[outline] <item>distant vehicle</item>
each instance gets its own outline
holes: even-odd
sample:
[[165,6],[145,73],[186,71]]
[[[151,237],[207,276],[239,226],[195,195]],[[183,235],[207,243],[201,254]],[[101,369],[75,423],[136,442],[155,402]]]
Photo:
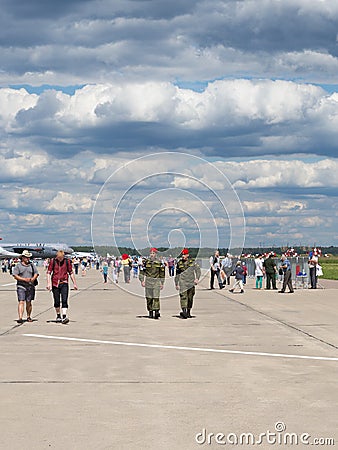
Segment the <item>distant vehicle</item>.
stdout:
[[28,250],[32,254],[32,258],[43,259],[48,258],[52,258],[56,256],[57,251],[61,250],[64,251],[65,255],[70,255],[73,253],[73,249],[66,244],[62,243],[38,243],[34,244],[30,243],[17,243],[15,244],[2,244],[2,250],[6,251],[13,254],[13,256],[9,255],[6,257],[19,257],[24,250]]

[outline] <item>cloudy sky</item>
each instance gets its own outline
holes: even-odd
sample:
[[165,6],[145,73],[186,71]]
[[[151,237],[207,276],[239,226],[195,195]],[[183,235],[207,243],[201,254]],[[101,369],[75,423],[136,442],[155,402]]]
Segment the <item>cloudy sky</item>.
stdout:
[[[95,243],[128,243],[161,245],[229,245],[228,239],[241,240],[245,222],[245,245],[338,245],[337,219],[338,203],[338,3],[331,0],[189,0],[182,1],[144,0],[30,0],[2,0],[0,22],[0,161],[1,167],[0,234],[4,242],[35,242],[60,241],[75,245],[90,243],[92,230]],[[238,203],[244,216],[240,220]]]

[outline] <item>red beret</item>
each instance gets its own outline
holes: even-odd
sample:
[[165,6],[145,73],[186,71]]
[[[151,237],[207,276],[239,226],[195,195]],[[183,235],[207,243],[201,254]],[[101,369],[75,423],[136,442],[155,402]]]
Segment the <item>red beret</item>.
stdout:
[[189,250],[186,248],[185,247],[182,251],[182,255],[186,255],[189,254]]
[[157,248],[152,248],[151,247],[150,252],[154,252],[157,253],[158,252]]

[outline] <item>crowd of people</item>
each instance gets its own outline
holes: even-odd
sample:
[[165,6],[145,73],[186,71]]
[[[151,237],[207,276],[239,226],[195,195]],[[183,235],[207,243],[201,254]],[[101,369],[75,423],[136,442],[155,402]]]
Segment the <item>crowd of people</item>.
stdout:
[[[201,275],[201,269],[194,259],[190,258],[188,249],[184,249],[179,258],[167,257],[159,257],[157,249],[152,247],[148,257],[134,256],[123,254],[119,257],[109,256],[104,258],[97,256],[80,258],[76,257],[70,258],[65,255],[63,251],[58,251],[55,257],[46,259],[42,262],[43,268],[46,273],[46,289],[52,292],[53,304],[56,315],[55,323],[69,324],[68,310],[69,280],[72,281],[74,289],[78,289],[76,279],[77,275],[85,276],[88,270],[99,270],[102,274],[104,284],[110,280],[114,283],[118,283],[121,277],[125,283],[131,283],[131,277],[139,280],[145,289],[146,305],[149,318],[159,319],[160,315],[160,292],[163,288],[166,272],[174,280],[176,288],[179,292],[181,311],[179,317],[184,319],[191,318],[191,311],[193,304],[193,298],[195,294],[195,286],[198,282]],[[18,304],[18,316],[17,323],[21,325],[25,321],[23,317],[26,308],[27,322],[32,322],[32,303],[35,297],[39,274],[35,261],[31,261],[32,255],[28,250],[24,250],[20,258],[6,259],[2,260],[2,272],[11,274],[16,281],[16,288]]]
[[[240,293],[244,293],[244,287],[246,283],[248,275],[248,270],[247,263],[253,261],[254,266],[252,275],[255,279],[255,289],[276,290],[280,293],[285,293],[287,288],[290,293],[294,291],[290,258],[297,256],[293,249],[285,252],[279,260],[274,252],[269,252],[262,254],[256,254],[253,259],[250,254],[250,260],[245,258],[243,260],[228,253],[223,257],[221,257],[218,249],[210,258],[210,290],[215,289],[215,279],[217,282],[219,289],[223,289],[230,284],[230,277],[234,276],[234,281],[233,286],[228,290],[233,293],[238,288]],[[317,289],[318,277],[323,275],[322,269],[319,263],[320,250],[315,248],[309,253],[307,261],[309,272],[310,289]],[[297,266],[296,268],[296,276],[307,277],[306,272],[297,273]],[[280,289],[277,288],[277,280],[281,285]],[[265,287],[262,286],[265,279]]]
[[[179,294],[181,310],[179,317],[186,319],[191,317],[195,287],[199,282],[201,275],[201,268],[194,258],[190,257],[188,249],[184,248],[178,258],[160,256],[156,248],[151,248],[148,257],[132,256],[125,253],[118,257],[110,256],[103,258],[98,256],[78,258],[66,258],[63,251],[58,251],[55,258],[43,260],[43,265],[46,275],[46,289],[52,292],[57,323],[69,323],[68,312],[69,278],[72,282],[75,290],[77,290],[76,275],[86,276],[87,270],[94,269],[101,271],[104,283],[112,282],[117,283],[123,278],[124,283],[130,283],[132,278],[138,279],[145,290],[146,306],[149,318],[159,319],[160,315],[160,293],[163,288],[166,274],[173,279]],[[24,250],[20,258],[2,260],[2,272],[9,272],[15,279],[17,283],[18,315],[18,324],[24,323],[23,315],[26,306],[27,321],[32,322],[32,302],[35,297],[35,288],[38,283],[39,273],[35,265],[31,260],[31,254],[28,250]],[[276,259],[276,254],[272,252],[257,254],[252,260],[254,265],[255,289],[262,290],[265,279],[265,290],[277,290],[277,281],[281,282],[278,293],[294,292],[292,280],[291,264],[287,253],[283,254],[280,259]],[[243,294],[248,275],[247,259],[235,258],[229,252],[223,258],[217,249],[210,258],[210,290],[215,289],[215,280],[220,290],[228,286],[231,293],[238,291]],[[322,273],[319,261],[320,252],[315,249],[308,254],[310,289],[317,289],[318,278]],[[234,280],[231,287],[231,276]]]
[[[125,283],[130,283],[132,279],[138,279],[144,264],[144,257],[140,256],[134,256],[124,253],[122,255],[117,257],[113,256],[109,256],[105,258],[98,257],[99,267],[103,275],[103,282],[107,283],[110,278],[114,283],[118,283],[122,281]],[[174,277],[178,258],[175,258],[170,255],[167,257],[161,257],[160,262],[166,270],[169,277]]]

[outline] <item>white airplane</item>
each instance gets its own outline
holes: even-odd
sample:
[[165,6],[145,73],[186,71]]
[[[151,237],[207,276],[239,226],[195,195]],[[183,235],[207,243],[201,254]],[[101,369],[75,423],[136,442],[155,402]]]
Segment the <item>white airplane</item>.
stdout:
[[2,247],[0,245],[0,259],[7,259],[16,258],[20,257],[20,254],[18,253],[8,251]]
[[[69,255],[73,253],[73,249],[66,244],[62,243],[38,243],[34,244],[30,243],[18,243],[16,244],[2,244],[1,250],[9,253],[7,257],[19,257],[24,250],[28,250],[32,254],[32,258],[42,258],[40,259],[48,258],[52,258],[56,256],[57,251],[61,250],[64,251],[65,255]],[[14,256],[9,256],[11,252]]]
[[73,257],[81,258],[96,259],[98,257],[96,253],[94,252],[76,252],[72,251],[74,252],[70,255]]

